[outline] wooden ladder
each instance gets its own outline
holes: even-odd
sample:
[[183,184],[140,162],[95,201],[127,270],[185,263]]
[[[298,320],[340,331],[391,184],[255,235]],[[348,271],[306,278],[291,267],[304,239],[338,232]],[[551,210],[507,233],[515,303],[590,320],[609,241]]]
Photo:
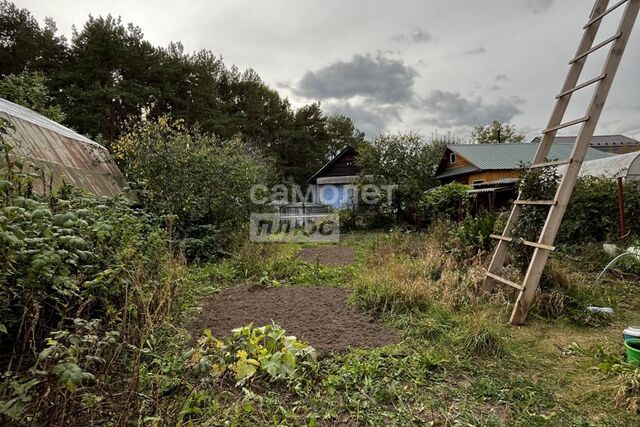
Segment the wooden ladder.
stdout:
[[[515,202],[502,235],[492,235],[498,242],[483,284],[483,290],[490,291],[499,282],[517,289],[519,294],[511,316],[511,323],[515,325],[523,324],[535,296],[540,279],[550,253],[555,249],[553,245],[582,164],[589,148],[592,138],[640,8],[640,0],[621,0],[609,8],[609,0],[596,0],[575,56],[569,63],[570,67],[563,86],[556,98],[556,103],[530,168],[541,168],[567,164],[567,168],[560,182],[553,200],[523,200],[520,193]],[[499,276],[506,260],[509,245],[513,241],[512,234],[519,219],[523,207],[528,205],[547,206],[549,210],[544,226],[537,242],[523,241],[525,245],[533,247],[534,251],[523,283],[519,284]],[[570,159],[548,162],[547,158],[558,130],[577,125],[581,125]],[[562,122],[573,93],[595,84],[596,88],[585,115],[578,119]],[[579,84],[578,82],[588,56],[602,48],[611,45],[601,75]],[[621,6],[625,7],[617,33],[604,41],[593,45],[603,18]]]

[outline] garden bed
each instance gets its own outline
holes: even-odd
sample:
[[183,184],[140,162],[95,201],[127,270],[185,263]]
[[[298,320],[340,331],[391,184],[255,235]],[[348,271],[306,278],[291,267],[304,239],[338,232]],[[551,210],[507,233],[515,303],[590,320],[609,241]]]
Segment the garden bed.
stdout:
[[204,329],[211,329],[214,335],[220,337],[228,335],[232,329],[252,323],[256,326],[269,325],[272,321],[281,326],[290,334],[310,344],[322,355],[344,351],[348,348],[366,348],[381,347],[399,341],[399,333],[384,326],[372,317],[348,305],[347,301],[348,293],[346,289],[326,287],[303,287],[262,288],[243,286],[238,286],[223,291],[205,304],[201,313],[194,321],[190,328],[194,337],[199,337]]
[[332,265],[345,266],[355,261],[356,255],[355,248],[343,246],[324,246],[326,247],[308,248],[303,248],[298,253],[298,258],[305,262],[312,263],[319,263],[325,265]]

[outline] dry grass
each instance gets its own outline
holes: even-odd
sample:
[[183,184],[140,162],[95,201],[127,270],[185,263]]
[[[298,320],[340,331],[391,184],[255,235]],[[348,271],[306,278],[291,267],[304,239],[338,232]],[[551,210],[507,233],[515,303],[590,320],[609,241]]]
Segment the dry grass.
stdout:
[[[484,276],[484,258],[478,257],[467,260],[462,263],[453,255],[444,250],[438,240],[439,235],[407,234],[396,233],[372,243],[363,262],[366,266],[355,281],[355,301],[363,308],[385,312],[427,307],[436,304],[452,310],[459,309],[475,303],[482,298],[479,291],[480,285]],[[461,264],[466,264],[465,268],[461,268]]]

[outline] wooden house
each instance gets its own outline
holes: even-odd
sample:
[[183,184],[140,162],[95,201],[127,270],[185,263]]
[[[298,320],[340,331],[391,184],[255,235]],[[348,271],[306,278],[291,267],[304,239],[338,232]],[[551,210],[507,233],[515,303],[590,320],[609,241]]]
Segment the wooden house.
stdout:
[[357,151],[353,147],[347,146],[331,160],[326,164],[307,181],[311,188],[311,195],[313,203],[328,205],[336,209],[341,209],[351,207],[357,202],[354,197],[358,170],[356,164]]
[[[448,145],[444,155],[437,169],[436,178],[444,184],[454,181],[472,186],[484,185],[507,180],[518,179],[521,166],[531,163],[539,144],[535,143],[505,143],[503,144],[460,144]],[[569,143],[557,143],[552,146],[549,157],[550,160],[561,160],[570,158],[573,144]],[[592,160],[606,158],[612,155],[590,147],[585,160]]]
[[[474,187],[469,192],[474,195],[477,203],[491,210],[496,206],[505,205],[516,196],[518,183],[522,166],[530,163],[534,157],[538,147],[538,143],[506,143],[502,144],[462,144],[448,145],[444,155],[437,169],[436,176],[443,185],[454,181]],[[557,143],[552,146],[549,156],[549,160],[561,160],[570,158],[573,147],[573,143]],[[585,160],[593,160],[607,158],[613,155],[590,147]]]

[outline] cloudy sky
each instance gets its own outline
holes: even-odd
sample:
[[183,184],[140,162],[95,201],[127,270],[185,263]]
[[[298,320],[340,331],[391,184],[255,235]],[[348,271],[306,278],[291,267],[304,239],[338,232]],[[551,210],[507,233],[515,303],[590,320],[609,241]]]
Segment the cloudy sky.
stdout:
[[[171,41],[181,41],[187,50],[208,49],[241,68],[254,68],[267,82],[289,98],[294,106],[318,100],[327,111],[343,113],[353,118],[358,126],[370,135],[383,131],[416,130],[428,136],[434,131],[451,132],[467,138],[472,126],[494,120],[510,121],[531,137],[544,127],[567,70],[567,61],[573,56],[592,5],[591,0],[347,0],[304,1],[300,0],[201,0],[195,1],[15,0],[19,6],[28,8],[41,21],[47,16],[54,18],[63,34],[70,36],[72,25],[81,26],[89,14],[96,16],[110,13],[141,27],[147,39],[157,45],[166,45]],[[640,30],[636,27],[596,133],[621,133],[640,138]],[[567,118],[583,117],[591,92],[575,98]],[[583,75],[584,80],[599,75],[605,52],[592,56]],[[618,11],[601,26],[601,40],[614,34],[620,15]]]

